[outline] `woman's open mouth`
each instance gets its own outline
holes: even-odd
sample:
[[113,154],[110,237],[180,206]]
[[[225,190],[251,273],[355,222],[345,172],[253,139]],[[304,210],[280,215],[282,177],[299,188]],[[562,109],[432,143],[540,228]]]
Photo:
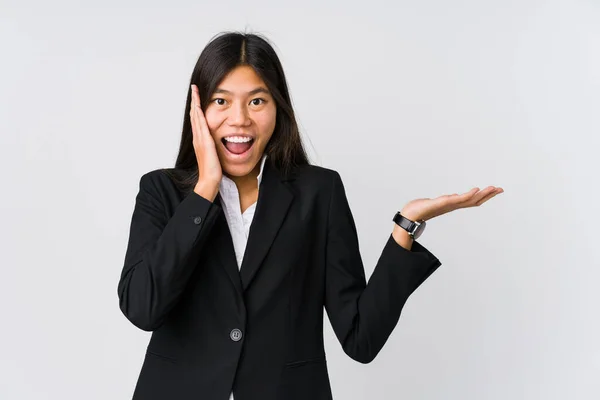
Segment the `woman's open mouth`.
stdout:
[[246,155],[252,147],[254,143],[254,138],[233,136],[234,137],[223,138],[222,142],[227,151],[232,155],[237,157]]

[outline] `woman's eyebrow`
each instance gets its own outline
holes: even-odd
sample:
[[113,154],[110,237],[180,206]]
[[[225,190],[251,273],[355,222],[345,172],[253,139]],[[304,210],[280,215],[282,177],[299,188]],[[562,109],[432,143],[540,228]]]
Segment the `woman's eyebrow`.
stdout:
[[[247,95],[255,95],[253,94],[261,93],[270,94],[270,93],[267,89],[262,87],[258,87],[258,88],[252,90],[247,93]],[[219,93],[231,95],[233,94],[232,92],[221,88],[217,88],[214,92],[215,94]]]

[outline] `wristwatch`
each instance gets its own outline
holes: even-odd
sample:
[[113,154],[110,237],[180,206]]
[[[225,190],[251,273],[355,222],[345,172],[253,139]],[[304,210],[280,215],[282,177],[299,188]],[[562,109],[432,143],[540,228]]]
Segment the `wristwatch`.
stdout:
[[394,215],[393,221],[399,226],[407,231],[410,237],[414,240],[418,239],[421,235],[426,227],[426,223],[424,220],[414,221],[411,220],[402,215],[400,211]]

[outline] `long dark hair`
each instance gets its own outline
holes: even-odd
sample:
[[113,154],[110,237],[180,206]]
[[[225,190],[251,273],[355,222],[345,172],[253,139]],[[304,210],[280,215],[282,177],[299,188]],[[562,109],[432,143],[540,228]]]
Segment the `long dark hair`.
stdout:
[[257,34],[234,32],[222,32],[213,37],[201,53],[192,73],[189,84],[179,151],[174,168],[165,170],[182,192],[191,192],[198,179],[198,165],[192,141],[193,137],[189,113],[191,104],[191,84],[196,84],[199,88],[202,110],[205,110],[214,91],[221,80],[235,67],[243,65],[252,67],[266,84],[276,103],[276,123],[273,134],[264,151],[270,163],[285,175],[291,173],[296,167],[310,164],[301,139],[290,97],[286,80],[280,60],[268,40]]

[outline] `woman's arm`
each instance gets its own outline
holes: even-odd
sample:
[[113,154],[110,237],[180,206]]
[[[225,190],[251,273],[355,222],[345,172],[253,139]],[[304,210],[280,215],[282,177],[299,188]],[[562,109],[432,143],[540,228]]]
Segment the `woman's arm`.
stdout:
[[326,253],[326,286],[325,307],[335,333],[345,352],[355,360],[365,364],[372,361],[384,345],[399,319],[401,311],[406,301],[416,288],[440,266],[441,262],[418,242],[411,239],[403,241],[411,250],[404,247],[390,235],[367,285],[354,221],[340,176],[334,170],[328,224],[328,231]]
[[394,228],[392,234],[393,238],[399,245],[408,250],[411,250],[414,240],[410,236],[406,230],[394,223]]
[[143,175],[140,180],[139,189],[131,221],[129,238],[124,265],[118,285],[119,306],[125,316],[135,325],[145,331],[155,330],[162,324],[167,314],[176,304],[197,264],[205,242],[219,213],[220,207],[193,191],[182,200],[172,216],[168,218],[160,197],[155,180],[168,178],[159,171],[154,171]]

